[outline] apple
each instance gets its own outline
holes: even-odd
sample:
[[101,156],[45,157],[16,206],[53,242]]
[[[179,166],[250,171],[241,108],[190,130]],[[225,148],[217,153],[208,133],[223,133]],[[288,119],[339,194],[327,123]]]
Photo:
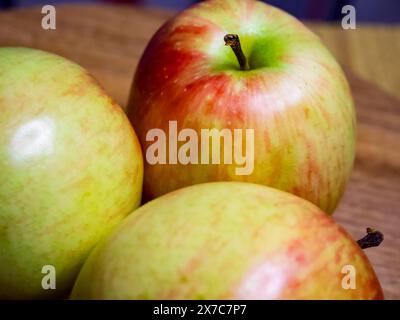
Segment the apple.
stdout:
[[[332,213],[340,200],[351,173],[355,150],[355,112],[352,98],[346,78],[340,67],[318,37],[297,20],[283,11],[261,2],[242,0],[212,0],[202,2],[184,11],[162,26],[149,43],[139,63],[131,89],[127,112],[146,154],[144,174],[144,198],[148,200],[184,186],[213,181],[242,181],[266,185],[297,195],[315,204],[328,213]],[[149,134],[155,127],[170,137],[170,125],[175,124],[178,135],[193,129],[199,138],[203,129],[231,130],[254,130],[254,151],[253,155],[254,167],[248,174],[237,174],[238,162],[227,163],[221,158],[220,163],[198,162],[198,156],[190,157],[184,161],[174,161],[177,154],[189,140],[182,134],[176,146],[176,136],[166,140],[169,145],[167,161],[149,161],[149,152],[160,137]],[[221,138],[217,150],[224,150],[225,137]],[[183,149],[188,153],[201,151],[195,147]],[[153,148],[154,154],[166,152],[160,148]],[[235,141],[240,142],[245,139],[238,137]]]
[[213,182],[188,187],[169,193],[146,204],[135,211],[122,222],[113,233],[94,249],[80,272],[72,292],[72,299],[379,299],[383,298],[381,287],[371,265],[361,249],[340,226],[319,208],[305,200],[288,193],[257,184],[238,182]]
[[143,175],[143,160],[139,142],[134,131],[122,109],[115,103],[83,68],[59,56],[34,49],[2,47],[0,51],[0,298],[46,298],[61,297],[70,290],[80,268],[92,247],[107,234],[127,215],[140,204]]

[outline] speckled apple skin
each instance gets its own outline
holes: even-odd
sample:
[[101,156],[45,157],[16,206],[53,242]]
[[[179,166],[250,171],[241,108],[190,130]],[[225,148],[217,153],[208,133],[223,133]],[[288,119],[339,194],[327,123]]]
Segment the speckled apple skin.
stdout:
[[[2,47],[0,51],[0,298],[49,298],[63,296],[72,286],[79,269],[93,246],[140,203],[143,174],[143,161],[140,146],[134,131],[123,111],[103,90],[87,72],[76,64],[56,55],[33,49]],[[56,270],[56,290],[43,290],[41,283],[44,276],[41,272],[44,265],[53,265]]]
[[[73,299],[382,299],[382,290],[373,269],[364,253],[345,231],[316,206],[300,198],[278,190],[255,184],[236,182],[215,182],[183,188],[151,201],[134,212],[109,237],[96,247],[82,268],[72,293]],[[344,276],[341,269],[346,265],[353,265],[356,271],[356,289],[343,289],[341,284]]]
[[[355,151],[356,120],[352,97],[345,75],[336,61],[317,36],[296,19],[281,10],[257,1],[239,0],[213,0],[202,2],[176,16],[165,24],[154,36],[147,47],[139,63],[132,86],[127,112],[145,151],[154,142],[145,140],[149,129],[160,128],[168,133],[168,121],[177,121],[178,131],[187,128],[195,129],[200,137],[200,129],[254,129],[254,171],[249,175],[236,175],[237,164],[227,164],[151,165],[145,162],[144,188],[144,199],[151,199],[176,189],[194,184],[215,181],[243,181],[266,185],[295,194],[315,204],[328,213],[332,213],[340,200],[351,173]],[[251,69],[243,71],[239,69],[237,60],[230,47],[224,45],[224,36],[227,32],[239,35],[244,53],[248,58]]]

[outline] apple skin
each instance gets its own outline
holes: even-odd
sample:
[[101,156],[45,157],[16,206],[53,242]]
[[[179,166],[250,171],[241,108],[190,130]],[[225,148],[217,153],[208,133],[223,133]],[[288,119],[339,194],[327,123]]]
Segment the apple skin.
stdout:
[[[187,187],[167,194],[146,204],[127,217],[113,233],[93,250],[80,273],[71,295],[72,299],[379,299],[383,298],[381,287],[365,254],[343,229],[318,207],[294,195],[257,184],[237,182],[214,182]],[[356,271],[356,290],[344,290],[340,284],[345,275],[340,272],[344,265],[353,265]]]
[[[71,288],[80,268],[92,247],[107,234],[127,215],[140,204],[143,175],[143,160],[139,142],[134,131],[122,109],[112,100],[86,71],[76,64],[56,55],[33,49],[2,47],[0,51],[0,298],[53,298],[65,295]],[[42,267],[46,265],[53,265],[56,270],[56,290],[43,290],[41,284],[43,276]]]
[[[181,13],[161,27],[149,43],[139,63],[132,86],[127,112],[138,136],[145,153],[151,142],[146,141],[146,133],[152,128],[160,128],[168,133],[168,121],[177,121],[178,129],[191,128],[200,134],[200,129],[254,129],[255,136],[254,171],[249,175],[235,175],[236,164],[219,165],[189,164],[150,165],[145,160],[144,183],[144,198],[148,200],[182,187],[199,183],[215,181],[243,181],[266,185],[295,194],[315,204],[328,213],[332,213],[340,200],[351,173],[355,151],[355,113],[351,93],[343,71],[318,37],[297,20],[281,10],[260,2],[243,0],[203,1]],[[251,70],[242,71],[230,47],[224,45],[224,36],[227,32],[239,35],[244,53],[248,58]]]

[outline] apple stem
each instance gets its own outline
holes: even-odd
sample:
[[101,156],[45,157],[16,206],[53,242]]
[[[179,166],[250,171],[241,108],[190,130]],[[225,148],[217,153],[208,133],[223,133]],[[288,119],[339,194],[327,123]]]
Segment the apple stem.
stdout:
[[383,234],[379,231],[375,230],[371,228],[367,228],[367,235],[357,241],[357,242],[361,249],[363,249],[378,246],[380,245],[384,238]]
[[225,45],[229,45],[232,49],[236,56],[240,66],[241,71],[242,70],[249,70],[250,68],[246,58],[242,50],[239,37],[237,34],[226,34],[224,37]]

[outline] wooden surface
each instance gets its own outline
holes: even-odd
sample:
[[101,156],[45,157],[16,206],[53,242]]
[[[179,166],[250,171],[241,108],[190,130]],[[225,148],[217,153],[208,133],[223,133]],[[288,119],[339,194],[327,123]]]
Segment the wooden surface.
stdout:
[[[400,299],[400,118],[400,104],[398,100],[390,96],[387,92],[400,96],[400,76],[398,60],[400,56],[400,27],[358,26],[358,30],[342,30],[339,25],[308,24],[319,35],[346,69],[356,102],[358,118],[358,140],[356,160],[351,182],[339,207],[334,215],[335,219],[347,229],[356,240],[364,235],[366,226],[374,227],[384,232],[385,240],[380,247],[366,250],[384,289],[385,297],[389,299]],[[151,36],[166,19],[171,16],[171,12],[124,7],[86,6],[57,6],[57,30],[46,31],[41,28],[41,19],[40,8],[36,8],[0,13],[0,46],[25,46],[38,48],[57,53],[82,65],[94,75],[111,95],[123,106],[126,102],[132,77],[137,63],[144,48]],[[361,80],[360,75],[370,81]]]
[[350,68],[355,74],[372,83],[376,84],[388,93],[400,98],[400,63],[399,59],[400,51],[400,25],[357,25],[357,30],[343,30],[338,23],[334,24],[318,24],[308,24],[320,37],[337,59],[341,65]]

